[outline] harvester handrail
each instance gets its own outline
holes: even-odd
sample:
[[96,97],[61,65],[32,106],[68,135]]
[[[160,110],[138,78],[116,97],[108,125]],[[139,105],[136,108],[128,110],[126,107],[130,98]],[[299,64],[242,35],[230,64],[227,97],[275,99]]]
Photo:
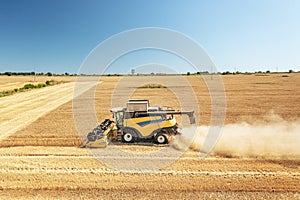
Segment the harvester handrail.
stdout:
[[169,110],[166,110],[162,111],[158,111],[148,112],[149,115],[165,115],[163,114],[168,115],[184,115],[184,114],[188,115],[191,124],[195,124],[195,122],[194,111],[179,111]]

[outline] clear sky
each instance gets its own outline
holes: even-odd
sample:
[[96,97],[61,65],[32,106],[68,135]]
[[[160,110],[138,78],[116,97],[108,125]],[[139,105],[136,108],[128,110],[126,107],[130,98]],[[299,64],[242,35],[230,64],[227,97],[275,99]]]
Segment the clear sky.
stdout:
[[[0,71],[33,71],[62,73],[67,72],[76,73],[83,61],[92,49],[104,40],[113,35],[129,29],[145,27],[159,27],[172,29],[180,32],[192,38],[202,46],[214,61],[219,71],[258,71],[275,70],[284,71],[291,69],[300,72],[300,0],[197,0],[193,1],[165,0],[110,0],[106,1],[102,0],[0,0]],[[114,72],[122,73],[128,69],[119,68],[115,67]],[[154,58],[151,62],[158,62]]]

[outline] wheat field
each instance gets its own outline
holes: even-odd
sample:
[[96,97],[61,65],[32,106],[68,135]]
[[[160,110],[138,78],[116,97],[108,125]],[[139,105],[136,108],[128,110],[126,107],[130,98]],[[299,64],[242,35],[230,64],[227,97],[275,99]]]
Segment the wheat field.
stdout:
[[[299,199],[300,184],[300,150],[299,146],[300,120],[300,73],[291,74],[237,75],[228,75],[220,76],[224,94],[219,84],[215,91],[217,97],[226,99],[225,116],[222,133],[214,149],[206,156],[200,158],[202,143],[212,122],[212,104],[217,106],[220,102],[212,100],[208,85],[216,86],[218,78],[213,76],[118,76],[86,77],[85,81],[94,83],[83,89],[78,89],[74,97],[75,77],[66,77],[67,83],[20,93],[0,98],[0,175],[0,199],[90,199],[125,198],[148,199],[158,198],[171,199],[217,199],[239,198],[262,199]],[[127,98],[136,99],[149,99],[151,104],[187,110],[198,108],[196,114],[198,131],[193,139],[185,138],[185,126],[182,136],[166,146],[135,144],[137,145],[110,145],[102,150],[82,148],[82,142],[75,119],[77,115],[82,116],[88,125],[94,117],[84,107],[85,103],[93,102],[96,116],[98,122],[111,117],[110,107],[125,106]],[[181,152],[181,156],[158,170],[146,169],[152,163],[163,163],[170,159],[167,154],[162,154],[162,149]],[[33,81],[26,78],[1,76],[0,81],[0,89]],[[140,88],[142,83],[162,84],[167,87],[155,88]],[[73,98],[80,97],[82,109],[75,113]],[[181,145],[187,141],[191,143],[188,149],[181,150]],[[125,155],[112,153],[115,148],[122,150]],[[114,168],[117,165],[129,170],[123,171]],[[184,117],[178,116],[177,121],[185,122]],[[132,163],[140,168],[133,169],[129,168]],[[40,82],[46,81],[48,77],[40,77]],[[150,158],[147,153],[154,153]],[[63,80],[60,76],[56,80]]]

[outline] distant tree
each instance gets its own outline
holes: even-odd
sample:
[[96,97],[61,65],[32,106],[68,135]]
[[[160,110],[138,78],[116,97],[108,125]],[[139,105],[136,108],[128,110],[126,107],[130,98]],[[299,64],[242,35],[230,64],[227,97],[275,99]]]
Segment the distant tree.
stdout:
[[26,90],[31,89],[36,87],[32,84],[25,84],[23,88]]
[[49,80],[44,83],[48,86],[53,84],[53,81],[49,81]]
[[233,74],[228,71],[224,72],[223,71],[222,75],[226,75]]
[[5,72],[4,74],[8,76],[11,76],[13,74],[10,72]]
[[69,73],[65,72],[65,75],[68,76],[69,76]]
[[293,73],[294,71],[290,69],[289,72],[289,73]]
[[50,72],[47,72],[46,74],[47,76],[51,76],[54,75]]
[[267,70],[266,73],[270,73],[270,70]]
[[190,74],[190,72],[187,72],[188,77]]

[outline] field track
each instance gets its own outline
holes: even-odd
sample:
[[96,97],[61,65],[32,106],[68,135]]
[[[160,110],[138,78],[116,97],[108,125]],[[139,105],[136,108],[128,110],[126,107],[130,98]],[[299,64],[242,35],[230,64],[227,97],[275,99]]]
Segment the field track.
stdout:
[[[0,98],[0,131],[0,140],[4,139],[10,135],[23,128],[27,126],[31,123],[35,121],[40,117],[53,110],[65,103],[71,101],[73,97],[73,93],[74,83],[66,83],[27,92],[20,93],[10,96]],[[88,84],[83,83],[83,87],[78,90],[76,94],[78,95],[89,89],[85,86]]]
[[21,93],[11,96],[0,98],[0,106],[2,107],[0,111],[0,118],[1,122],[0,127],[1,131],[0,140],[14,133],[18,130],[25,127],[40,117],[63,104],[71,100],[73,94],[72,91],[73,83],[65,83],[67,84],[56,85],[54,86],[28,92]]

